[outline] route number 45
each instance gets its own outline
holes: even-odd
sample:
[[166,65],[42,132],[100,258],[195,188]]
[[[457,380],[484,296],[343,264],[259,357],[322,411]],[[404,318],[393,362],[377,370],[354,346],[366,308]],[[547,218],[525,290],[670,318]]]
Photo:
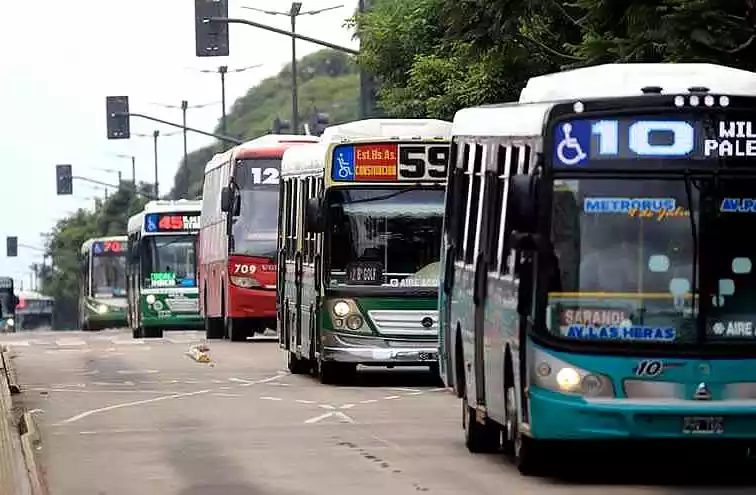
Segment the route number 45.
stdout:
[[398,175],[400,180],[411,180],[415,181],[430,180],[441,180],[446,179],[450,145],[400,145],[399,150],[399,166]]

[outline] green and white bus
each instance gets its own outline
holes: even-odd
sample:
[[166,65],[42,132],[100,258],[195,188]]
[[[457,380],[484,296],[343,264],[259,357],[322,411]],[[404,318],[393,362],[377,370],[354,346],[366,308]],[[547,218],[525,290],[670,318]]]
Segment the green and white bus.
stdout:
[[127,261],[128,319],[134,338],[160,338],[165,329],[204,329],[204,322],[199,315],[197,277],[197,240],[200,222],[201,200],[182,200],[173,201],[150,201],[143,211],[131,217],[128,223],[128,247],[129,253]]
[[583,447],[611,441],[654,449],[703,447],[706,459],[720,457],[720,447],[743,456],[756,445],[756,278],[754,249],[747,241],[747,232],[756,229],[756,73],[710,64],[608,64],[531,78],[517,103],[463,109],[455,115],[444,227],[440,342],[442,375],[461,397],[466,445],[473,452],[504,450],[511,455],[522,474],[539,473],[567,451],[557,448],[576,441]]
[[289,369],[294,373],[317,373],[322,383],[333,383],[352,376],[358,364],[379,366],[422,365],[436,369],[438,320],[436,306],[443,207],[451,123],[437,120],[373,119],[327,127],[319,143],[288,148],[282,160],[279,223],[277,301],[280,345],[287,351]]
[[126,259],[127,247],[127,236],[112,236],[108,237],[91,238],[83,243],[80,252],[80,266],[79,325],[82,330],[98,330],[110,327],[123,327],[127,325]]

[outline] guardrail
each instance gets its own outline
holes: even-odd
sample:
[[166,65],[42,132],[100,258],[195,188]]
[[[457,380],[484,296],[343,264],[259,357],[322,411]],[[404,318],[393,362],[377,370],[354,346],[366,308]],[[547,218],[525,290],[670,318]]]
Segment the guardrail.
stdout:
[[[14,414],[11,394],[20,392],[15,373],[12,367],[10,357],[6,349],[0,346],[0,366],[3,370],[0,374],[0,495],[35,495],[43,493],[41,485],[38,481],[37,471],[32,456],[31,465],[26,458],[24,443],[28,443],[35,438],[29,437],[24,441]],[[33,428],[31,435],[36,435],[36,428]],[[29,427],[25,427],[25,433],[29,432]],[[29,452],[33,455],[33,450]]]

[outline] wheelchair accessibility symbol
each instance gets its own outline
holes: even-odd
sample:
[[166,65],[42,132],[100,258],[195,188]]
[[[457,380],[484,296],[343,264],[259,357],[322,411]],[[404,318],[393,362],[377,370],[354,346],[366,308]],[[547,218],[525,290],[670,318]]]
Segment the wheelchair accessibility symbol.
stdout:
[[344,181],[350,181],[355,179],[354,150],[353,146],[344,146],[336,149],[334,155],[332,174],[333,180]]
[[574,123],[563,123],[557,128],[556,137],[557,144],[555,152],[555,160],[560,164],[568,166],[574,166],[583,163],[589,157],[585,150],[589,150],[590,142],[590,124],[586,122],[576,122]]

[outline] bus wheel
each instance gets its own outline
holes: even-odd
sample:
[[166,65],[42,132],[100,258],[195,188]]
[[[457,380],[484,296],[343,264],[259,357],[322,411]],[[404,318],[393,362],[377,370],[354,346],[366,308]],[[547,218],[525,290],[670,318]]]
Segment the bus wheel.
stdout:
[[345,363],[330,361],[324,361],[320,360],[318,364],[318,375],[319,379],[322,384],[338,384],[346,382],[356,373],[356,365],[351,363]]
[[159,327],[144,327],[142,332],[145,338],[163,338],[163,328]]
[[527,476],[536,476],[542,473],[544,464],[541,450],[538,441],[522,434],[519,428],[519,420],[517,414],[517,409],[514,385],[507,389],[507,408],[506,427],[504,445],[505,454],[512,457],[516,466],[521,474]]
[[240,318],[227,317],[225,321],[226,333],[229,339],[233,342],[243,342],[247,340],[246,328],[243,327],[244,320]]
[[288,352],[288,367],[289,371],[293,374],[308,374],[311,368],[311,364],[309,360],[303,359],[297,356],[296,353]]
[[477,421],[476,416],[476,410],[468,404],[466,396],[462,401],[463,426],[465,434],[465,445],[471,453],[492,453],[497,451],[501,444],[501,430],[487,418],[483,424]]
[[213,318],[205,317],[205,323],[206,339],[223,339],[224,335],[223,319],[219,318]]
[[142,328],[140,327],[136,328],[133,328],[132,331],[132,335],[134,339],[137,339],[142,338]]

